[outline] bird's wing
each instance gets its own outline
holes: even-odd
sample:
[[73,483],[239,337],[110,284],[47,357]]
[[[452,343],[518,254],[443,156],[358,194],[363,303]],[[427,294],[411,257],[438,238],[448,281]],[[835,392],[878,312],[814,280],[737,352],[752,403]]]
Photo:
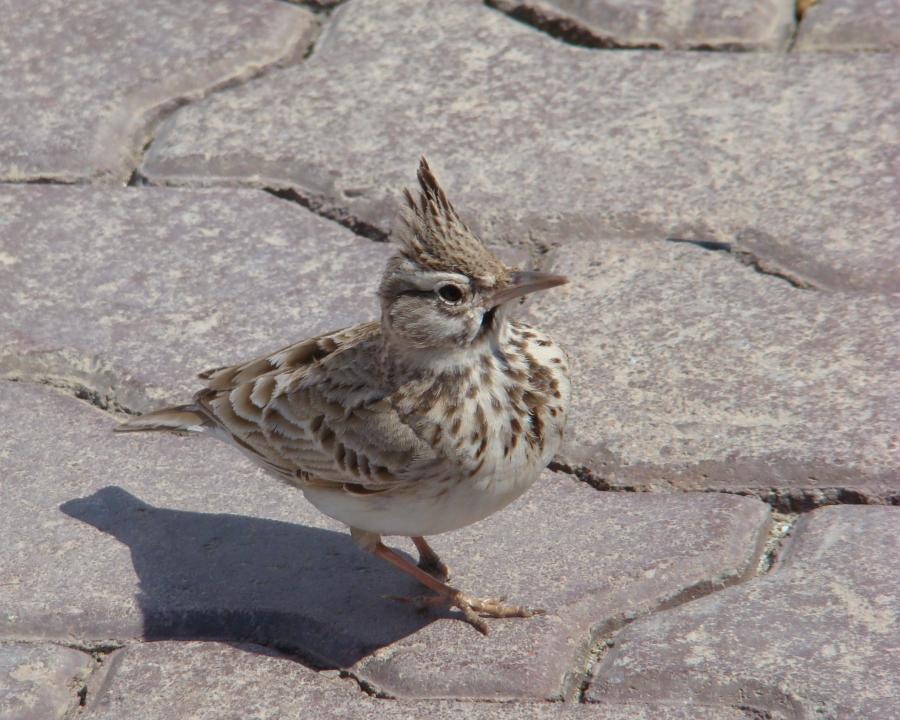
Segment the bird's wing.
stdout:
[[240,447],[266,468],[294,484],[316,484],[365,493],[395,489],[415,481],[415,475],[434,460],[434,453],[399,416],[390,401],[391,389],[381,384],[377,355],[380,325],[373,322],[318,336],[242,364],[210,370],[200,376],[209,383],[194,399],[206,415]]

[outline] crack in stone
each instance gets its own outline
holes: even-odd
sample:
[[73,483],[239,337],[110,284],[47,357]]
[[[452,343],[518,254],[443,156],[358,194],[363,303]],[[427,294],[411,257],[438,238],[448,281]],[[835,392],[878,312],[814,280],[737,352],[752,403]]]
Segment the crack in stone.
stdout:
[[107,394],[102,393],[83,384],[56,377],[35,377],[23,378],[13,375],[2,378],[7,381],[48,386],[72,396],[96,408],[114,415],[118,413],[132,415],[140,415],[140,412],[119,404],[115,398]]
[[342,679],[346,679],[351,680],[356,683],[360,691],[373,698],[388,700],[397,700],[394,696],[390,695],[371,683],[359,677],[351,671],[347,670],[340,670],[338,676]]
[[176,112],[183,107],[206,99],[216,94],[239,87],[266,76],[274,70],[300,63],[309,57],[322,30],[322,23],[317,20],[311,24],[309,33],[299,34],[280,56],[271,61],[260,64],[253,63],[237,71],[230,76],[208,86],[165,101],[146,111],[147,118],[141,133],[143,140],[140,150],[133,154],[134,162],[126,184],[130,186],[149,184],[140,171],[147,153],[155,140],[158,128]]
[[[669,598],[660,600],[654,607],[639,611],[632,611],[606,621],[592,631],[586,660],[580,664],[583,670],[567,675],[563,690],[563,697],[565,701],[584,703],[593,678],[595,668],[599,667],[608,651],[615,646],[615,639],[622,630],[633,622],[647,618],[661,612],[665,612],[699,600],[726,589],[746,583],[758,577],[757,569],[758,563],[754,564],[752,557],[745,570],[739,574],[735,574],[722,578],[708,578],[694,583]],[[768,523],[763,531],[757,534],[754,555],[762,558],[766,541],[771,531]]]
[[547,468],[552,471],[567,474],[576,477],[579,481],[583,482],[600,491],[638,492],[639,490],[635,487],[619,486],[614,487],[606,480],[595,475],[591,469],[585,466],[577,466],[568,463],[556,456],[548,465]]
[[694,245],[702,249],[709,251],[726,253],[742,264],[752,268],[758,273],[779,278],[787,282],[795,288],[806,290],[819,290],[817,286],[786,269],[778,267],[771,261],[761,257],[751,251],[743,249],[733,243],[717,241],[691,239],[672,237],[666,237],[666,242]]
[[610,649],[615,645],[615,635],[632,620],[626,620],[617,625],[611,622],[605,623],[591,631],[591,636],[587,657],[582,666],[582,670],[566,675],[563,686],[563,697],[565,702],[586,703],[586,696],[591,684],[594,670],[601,662]]
[[[509,0],[482,0],[486,6],[551,37],[561,42],[577,47],[589,49],[620,50],[644,50],[659,51],[670,49],[657,42],[625,42],[608,35],[598,33],[578,20],[567,16],[542,3],[526,4],[519,5]],[[746,53],[754,50],[738,42],[705,43],[701,42],[682,48],[692,52],[731,52]],[[796,25],[791,42],[796,39]],[[799,4],[805,0],[798,0]]]
[[818,2],[818,0],[795,0],[794,17],[794,28],[785,53],[792,53],[798,39],[801,26],[804,16],[807,10]]
[[662,46],[656,43],[622,43],[608,36],[598,34],[571,18],[553,12],[545,6],[515,5],[504,0],[483,0],[486,6],[498,11],[511,18],[564,43],[579,47],[591,49],[662,50]]
[[772,522],[767,522],[756,531],[752,554],[745,568],[736,567],[734,572],[724,576],[713,576],[698,581],[667,598],[662,598],[652,607],[636,611],[629,611],[607,620],[592,628],[583,661],[576,664],[582,669],[565,675],[562,691],[563,701],[584,703],[596,668],[601,664],[606,654],[615,644],[615,639],[622,629],[634,622],[687,604],[732,587],[751,581],[758,576],[757,569],[768,545],[768,540],[772,534]]
[[63,717],[68,720],[80,717],[87,704],[89,686],[94,677],[103,670],[106,656],[114,650],[124,646],[116,643],[98,644],[72,642],[54,642],[55,645],[78,651],[90,656],[94,662],[85,675],[73,678],[71,683],[71,689],[78,701],[76,705],[65,713]]
[[122,414],[137,415],[156,404],[141,384],[127,378],[127,373],[121,373],[101,358],[83,356],[70,350],[56,350],[37,352],[26,352],[20,355],[13,354],[0,358],[0,380],[48,386],[84,402],[113,416]]
[[0,184],[9,185],[58,185],[62,186],[83,185],[88,184],[88,180],[84,178],[66,178],[61,176],[43,175],[36,175],[21,179],[16,179],[0,178]]
[[346,2],[346,0],[279,0],[280,2],[297,7],[301,7],[317,14],[327,16],[338,7]]
[[28,384],[42,385],[50,387],[96,408],[115,417],[122,415],[141,415],[141,411],[135,410],[119,403],[114,396],[102,393],[81,383],[73,382],[56,377],[35,377],[23,378],[12,376],[2,378],[9,382],[20,382]]
[[776,510],[771,510],[771,523],[765,547],[759,561],[757,568],[757,575],[764,575],[772,571],[777,562],[798,518],[798,513],[783,513]]
[[125,647],[126,643],[121,641],[111,640],[95,641],[86,640],[82,641],[53,642],[53,644],[86,653],[90,655],[102,663],[106,656],[119,649]]
[[613,484],[606,478],[598,475],[589,467],[570,463],[557,456],[548,466],[549,470],[568,474],[600,491],[645,493],[684,493],[699,492],[728,494],[755,498],[768,505],[775,512],[788,516],[802,514],[823,507],[835,505],[877,505],[900,506],[900,492],[882,497],[859,490],[842,486],[825,486],[806,488],[781,487],[739,488],[680,487],[660,477],[659,482],[667,485],[666,490],[644,485]]
[[295,187],[287,187],[281,188],[268,186],[262,188],[263,191],[280,199],[295,203],[315,214],[326,219],[337,223],[361,237],[378,242],[387,242],[389,234],[378,227],[353,215],[343,208],[331,206],[326,199],[305,195]]

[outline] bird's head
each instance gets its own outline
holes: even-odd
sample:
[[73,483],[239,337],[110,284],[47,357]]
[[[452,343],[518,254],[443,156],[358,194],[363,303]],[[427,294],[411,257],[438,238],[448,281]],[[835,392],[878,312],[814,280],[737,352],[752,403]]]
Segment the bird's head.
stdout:
[[417,199],[407,190],[399,228],[395,234],[400,250],[387,264],[379,289],[382,306],[382,325],[389,339],[412,350],[441,351],[465,350],[476,343],[490,341],[501,333],[510,301],[532,292],[566,283],[566,277],[538,272],[517,271],[509,268],[483,245],[460,218],[423,157],[418,168],[419,193]]

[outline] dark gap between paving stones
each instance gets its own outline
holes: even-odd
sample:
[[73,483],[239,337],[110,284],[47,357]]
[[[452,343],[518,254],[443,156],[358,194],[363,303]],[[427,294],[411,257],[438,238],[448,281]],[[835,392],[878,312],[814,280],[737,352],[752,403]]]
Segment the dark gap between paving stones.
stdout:
[[801,24],[806,11],[818,2],[818,0],[795,0],[795,20],[794,29],[786,50],[787,54],[793,52],[799,36]]
[[[587,49],[616,50],[646,50],[663,51],[667,49],[661,45],[653,42],[641,43],[625,43],[597,33],[586,27],[577,20],[554,12],[552,7],[524,5],[510,6],[503,0],[483,0],[485,5],[517,21],[566,44]],[[739,43],[721,43],[717,44],[699,43],[685,47],[688,52],[746,53],[759,51],[744,46]],[[805,0],[797,0],[798,8],[795,14],[796,18],[788,45],[785,52],[790,52],[797,38],[801,13],[798,6]]]
[[[758,569],[769,547],[769,541],[773,534],[773,524],[770,520],[764,536],[761,532],[756,539],[754,554],[758,560],[755,565],[751,562],[743,575],[727,578],[722,582],[706,579],[685,588],[674,596],[643,612],[629,612],[621,616],[609,619],[591,630],[587,653],[579,666],[584,669],[567,674],[563,679],[562,694],[564,701],[583,703],[592,680],[594,667],[601,662],[604,656],[615,644],[615,639],[619,632],[632,623],[660,612],[665,612],[699,600],[726,589],[751,581],[761,574]],[[782,536],[787,535],[793,526],[793,521]]]
[[346,0],[278,0],[281,2],[290,5],[304,8],[318,15],[329,16],[333,10],[346,2]]
[[[793,489],[776,487],[751,489],[711,488],[678,488],[670,483],[667,490],[629,485],[612,484],[606,478],[596,475],[590,467],[572,465],[559,458],[554,458],[547,467],[550,470],[570,475],[600,491],[609,492],[684,493],[695,492],[722,493],[755,498],[766,504],[775,512],[792,517],[824,507],[834,505],[879,505],[900,506],[900,495],[894,495],[883,499],[865,494],[859,491],[842,487],[798,488]],[[666,481],[660,478],[661,483]]]
[[328,208],[323,200],[306,196],[294,187],[278,188],[269,186],[261,188],[263,191],[280,199],[292,202],[319,216],[337,223],[361,237],[378,242],[387,242],[389,234],[375,226],[354,216],[342,208]]
[[750,267],[760,274],[776,277],[785,281],[796,288],[804,290],[819,290],[816,286],[810,282],[800,278],[788,270],[775,267],[751,251],[741,249],[732,243],[708,240],[700,240],[672,237],[666,237],[666,242],[694,245],[702,249],[709,251],[726,253],[742,264]]
[[786,545],[790,541],[790,537],[799,515],[795,513],[783,513],[773,509],[771,513],[771,523],[766,544],[757,566],[757,576],[769,573],[776,567]]
[[129,186],[144,185],[149,184],[140,171],[147,153],[155,140],[157,129],[177,111],[187,105],[204,100],[212,95],[233,89],[263,77],[273,70],[300,64],[311,55],[323,27],[321,22],[316,22],[311,26],[311,37],[300,36],[295,44],[281,57],[270,63],[256,66],[252,65],[221,81],[204,88],[170,99],[151,109],[146,114],[149,118],[144,129],[144,141],[140,150],[136,153],[134,166],[125,184]]
[[584,27],[576,21],[561,15],[556,15],[544,7],[544,12],[527,5],[505,9],[503,0],[483,0],[486,6],[498,11],[510,18],[529,26],[554,38],[568,44],[589,49],[662,50],[662,46],[653,43],[628,45],[620,43],[612,38],[599,35]]
[[34,176],[19,180],[0,180],[0,184],[7,185],[85,185],[89,183],[85,178],[66,179],[48,176]]
[[[139,415],[143,412],[120,398],[115,375],[109,369],[99,371],[106,374],[107,378],[91,383],[97,378],[85,377],[86,373],[73,364],[64,362],[52,369],[28,368],[28,357],[24,356],[22,365],[12,367],[0,376],[0,380],[27,384],[48,386],[61,393],[73,397],[115,417],[122,414],[129,415]],[[152,403],[148,398],[142,397],[141,404],[149,407]],[[130,391],[143,396],[143,387]]]

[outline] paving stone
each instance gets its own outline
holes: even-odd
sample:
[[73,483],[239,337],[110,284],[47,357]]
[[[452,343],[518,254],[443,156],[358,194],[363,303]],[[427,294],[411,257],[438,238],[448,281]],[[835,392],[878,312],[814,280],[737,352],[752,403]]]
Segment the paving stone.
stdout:
[[791,718],[892,718],[900,715],[900,595],[896,581],[900,570],[900,544],[897,532],[900,509],[847,507],[820,509],[801,518],[794,530],[795,540],[776,569],[769,575],[637,622],[620,633],[609,653],[597,667],[589,698],[605,702],[634,701],[648,702],[690,698],[693,702],[743,706],[764,718],[767,710]]
[[749,50],[785,50],[792,36],[795,24],[795,3],[791,0],[767,0],[763,2],[748,3],[735,0],[720,3],[713,0],[678,0],[671,2],[604,0],[589,2],[578,0],[488,0],[488,4],[555,36],[578,45],[597,48],[619,47],[626,48]]
[[364,694],[352,681],[327,678],[274,651],[257,645],[170,641],[135,644],[114,652],[106,662],[106,671],[101,683],[93,682],[88,689],[85,720],[139,718],[143,720],[181,718],[218,720],[299,717],[324,718],[362,717],[364,707],[372,711],[375,701]]
[[529,620],[492,621],[488,639],[446,612],[421,613],[388,597],[421,595],[419,586],[385,563],[360,552],[342,527],[319,514],[295,491],[263,475],[227,446],[200,438],[112,435],[110,416],[55,390],[22,383],[2,382],[0,412],[9,448],[0,495],[0,535],[16,539],[0,547],[0,638],[39,640],[63,638],[89,645],[111,640],[201,638],[260,643],[293,650],[322,667],[346,668],[392,695],[421,697],[538,698],[558,695],[575,680],[569,674],[585,660],[592,626],[604,628],[662,605],[670,605],[742,578],[753,569],[768,526],[768,509],[756,500],[716,494],[658,496],[599,492],[566,476],[549,473],[512,507],[475,526],[434,539],[434,546],[456,570],[455,583],[486,596],[507,595],[519,602],[548,609],[547,615]]
[[89,655],[72,649],[51,645],[34,645],[22,643],[0,643],[0,720],[51,720],[63,717],[79,705],[78,688],[82,686],[95,664]]
[[603,52],[571,47],[476,2],[435,3],[355,1],[337,9],[311,57],[303,63],[181,109],[164,122],[141,168],[153,183],[186,184],[224,182],[291,188],[325,211],[388,231],[394,217],[398,192],[412,181],[417,156],[427,154],[467,220],[493,242],[553,245],[615,232],[635,239],[681,237],[729,242],[799,280],[824,288],[877,292],[900,289],[900,271],[896,262],[900,232],[900,199],[891,143],[899,117],[890,88],[900,87],[900,65],[886,54],[851,55],[827,54]]
[[570,277],[570,284],[536,299],[528,312],[566,348],[573,362],[573,408],[559,460],[574,467],[586,468],[599,486],[651,489],[712,489],[752,493],[783,509],[801,510],[836,502],[896,502],[900,499],[900,463],[898,459],[897,408],[900,403],[900,353],[894,339],[900,314],[898,298],[833,294],[799,290],[783,279],[754,271],[727,254],[682,243],[644,243],[613,239],[572,243],[554,254],[552,268]]
[[0,98],[0,180],[11,181],[42,179],[69,182],[97,179],[112,182],[127,182],[158,119],[185,100],[199,98],[218,86],[250,77],[264,67],[303,51],[316,24],[310,12],[269,0],[247,4],[238,0],[186,2],[167,0],[136,4],[125,0],[48,0],[38,3],[21,0],[3,0],[0,30]]
[[599,718],[621,720],[746,720],[739,710],[682,705],[628,705],[608,711],[596,707],[545,703],[499,704],[495,703],[411,702],[376,699],[361,692],[352,681],[326,678],[301,665],[260,646],[229,646],[216,643],[184,642],[159,642],[133,645],[115,653],[109,662],[110,669],[102,685],[88,694],[85,720],[118,720],[123,717],[139,717],[143,720],[168,720],[176,707],[177,717],[189,717],[193,720],[213,720],[318,717],[357,719],[376,717],[397,720],[426,717],[480,720]]
[[524,622],[491,624],[491,637],[473,646],[470,628],[457,623],[432,623],[414,635],[361,659],[353,668],[354,674],[393,695],[404,697],[554,698],[577,691],[571,669],[584,663],[590,628],[600,631],[651,609],[681,602],[744,577],[754,568],[762,532],[768,527],[768,519],[761,504],[733,504],[721,495],[659,496],[589,492],[585,484],[572,482],[562,475],[551,474],[511,509],[488,522],[436,539],[435,547],[458,568],[455,584],[487,596],[506,595],[531,607],[546,607],[548,615]]
[[377,317],[378,307],[375,292],[384,262],[393,250],[388,245],[369,241],[296,205],[257,191],[235,190],[109,189],[28,186],[0,188],[0,284],[5,291],[0,299],[0,371],[8,375],[46,379],[93,396],[96,402],[143,411],[164,401],[185,401],[200,387],[195,375],[206,368],[247,359],[309,336]]
[[793,51],[884,51],[895,52],[900,50],[900,4],[895,0],[821,0],[805,10]]

